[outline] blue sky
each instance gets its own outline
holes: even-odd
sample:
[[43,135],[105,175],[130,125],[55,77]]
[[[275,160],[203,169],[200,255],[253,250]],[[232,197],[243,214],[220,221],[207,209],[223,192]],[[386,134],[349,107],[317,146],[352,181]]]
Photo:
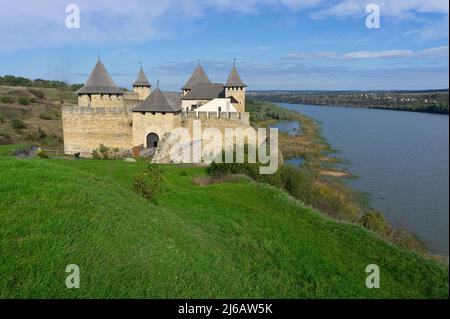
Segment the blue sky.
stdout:
[[[301,89],[305,90],[372,89],[415,89],[448,88],[449,74],[448,58],[449,52],[448,27],[449,21],[448,0],[368,0],[157,0],[129,0],[125,2],[112,0],[26,0],[14,1],[0,0],[0,75],[10,74],[35,78],[56,79],[74,83],[84,82],[96,61],[98,49],[105,65],[118,85],[128,87],[134,81],[141,61],[151,82],[160,81],[163,90],[177,90],[185,83],[199,59],[213,82],[225,82],[234,57],[242,77],[251,89]],[[369,30],[365,24],[367,14],[364,9],[368,3],[378,4],[381,15],[381,28]],[[80,7],[80,29],[69,29],[65,27],[66,7],[71,2]]]

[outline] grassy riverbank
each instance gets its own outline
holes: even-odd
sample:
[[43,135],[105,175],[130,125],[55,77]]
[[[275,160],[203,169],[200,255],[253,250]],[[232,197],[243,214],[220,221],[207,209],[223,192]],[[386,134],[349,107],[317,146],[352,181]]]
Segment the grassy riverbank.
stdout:
[[[366,195],[349,187],[342,178],[353,178],[350,174],[337,168],[336,164],[342,160],[336,157],[336,152],[324,138],[321,131],[320,125],[317,121],[292,110],[287,110],[273,103],[249,99],[247,106],[248,111],[252,114],[251,121],[254,126],[267,126],[278,121],[299,121],[299,135],[289,135],[285,133],[279,133],[279,142],[284,158],[297,157],[303,158],[304,162],[301,167],[301,176],[298,184],[302,186],[298,191],[298,198],[309,205],[336,219],[362,224],[388,241],[428,256],[428,250],[425,244],[417,237],[399,226],[390,225],[382,214],[369,206]],[[429,257],[442,259],[438,255]]]
[[[132,191],[134,176],[146,166],[146,162],[129,163],[119,160],[21,160],[9,157],[0,157],[0,224],[0,244],[2,255],[0,262],[0,297],[67,298],[127,298],[131,297],[160,298],[336,298],[448,298],[448,273],[445,267],[411,252],[388,243],[359,225],[337,222],[291,198],[281,190],[241,178],[201,185],[195,180],[207,177],[205,168],[170,165],[161,165],[165,178],[164,191],[151,203]],[[66,264],[79,264],[81,272],[81,289],[69,290],[64,286]],[[376,263],[381,269],[381,289],[365,288],[366,265]],[[7,155],[14,147],[0,148],[2,155]]]

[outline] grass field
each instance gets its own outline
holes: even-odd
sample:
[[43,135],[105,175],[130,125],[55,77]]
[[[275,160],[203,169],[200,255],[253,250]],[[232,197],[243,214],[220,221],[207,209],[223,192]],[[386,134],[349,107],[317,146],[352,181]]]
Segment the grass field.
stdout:
[[[0,160],[0,297],[73,298],[123,298],[135,297],[158,298],[240,298],[334,298],[338,297],[361,298],[448,298],[448,270],[442,265],[387,243],[360,226],[336,222],[296,202],[279,190],[242,179],[202,186],[193,183],[193,178],[207,174],[204,168],[184,167],[167,165],[162,167],[167,180],[166,190],[151,203],[132,192],[133,175],[145,166],[145,162],[127,163],[123,161],[73,160],[19,160],[5,156],[8,151],[2,150]],[[65,266],[74,263],[81,268],[81,288],[70,290],[65,287]],[[374,263],[380,266],[381,273],[381,289],[365,288],[365,266]]]

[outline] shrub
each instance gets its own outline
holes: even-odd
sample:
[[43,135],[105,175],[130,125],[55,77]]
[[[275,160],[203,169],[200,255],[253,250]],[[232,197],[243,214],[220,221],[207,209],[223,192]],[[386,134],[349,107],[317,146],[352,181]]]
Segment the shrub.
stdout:
[[25,123],[22,120],[18,119],[13,119],[11,122],[11,126],[16,129],[25,129],[26,127]]
[[153,199],[164,190],[165,178],[161,169],[157,164],[149,164],[145,169],[141,171],[135,176],[133,186],[133,191],[146,199]]
[[46,138],[48,136],[46,132],[40,127],[38,129],[38,134],[40,139]]
[[53,109],[48,109],[44,111],[38,116],[42,119],[47,120],[54,120],[59,118],[59,115],[57,111]]
[[32,98],[28,101],[31,103],[37,103],[37,100],[34,98]]
[[48,156],[46,152],[42,149],[39,149],[39,152],[38,150],[37,154],[39,157],[40,158],[44,159],[48,158]]
[[256,181],[270,184],[279,188],[283,188],[283,182],[282,177],[279,171],[274,174],[260,174],[259,169],[261,165],[260,163],[217,163],[213,162],[207,169],[207,171],[211,176],[216,177],[222,177],[227,175],[240,174],[245,175],[251,178]]
[[104,145],[105,144],[100,144],[98,148],[97,148],[92,151],[92,155],[95,159],[99,159],[106,160],[115,158],[117,153],[118,149],[111,149],[111,148]]
[[4,123],[5,122],[5,118],[4,117],[0,115],[0,123]]
[[20,98],[18,100],[19,104],[24,105],[29,105],[29,100],[25,97],[18,97]]
[[293,197],[299,199],[308,204],[312,204],[314,199],[313,186],[313,178],[312,174],[307,171],[291,165],[281,166],[279,170],[284,189]]
[[15,102],[14,101],[11,97],[7,96],[3,96],[0,98],[0,102],[7,104],[11,104]]
[[43,99],[45,98],[45,95],[43,91],[37,89],[31,88],[29,88],[28,91],[37,97]]
[[390,227],[385,219],[379,212],[375,211],[369,211],[371,212],[366,212],[361,218],[360,222],[364,227],[377,233],[383,235],[387,235],[390,231]]
[[4,132],[0,132],[0,145],[6,144],[10,144],[10,135],[8,133]]

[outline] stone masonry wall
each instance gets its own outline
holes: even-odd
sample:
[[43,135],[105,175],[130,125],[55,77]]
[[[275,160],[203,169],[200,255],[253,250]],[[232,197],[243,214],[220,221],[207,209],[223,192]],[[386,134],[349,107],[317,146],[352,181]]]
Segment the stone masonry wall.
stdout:
[[133,122],[132,133],[133,137],[132,144],[134,146],[144,145],[142,146],[147,147],[146,142],[147,135],[150,133],[156,133],[159,137],[160,141],[164,134],[169,132],[175,128],[181,126],[181,118],[179,113],[153,113],[147,112],[143,114],[139,112],[133,112],[132,116]]
[[102,107],[100,108],[109,107],[123,107],[123,96],[115,94],[82,94],[78,96],[78,106],[83,107]]
[[233,104],[239,113],[240,112],[245,112],[246,94],[245,96],[246,92],[245,88],[235,87],[229,87],[225,88],[225,97],[229,97],[233,96],[238,102]]
[[[184,112],[179,115],[181,122],[181,127],[188,130],[190,137],[190,142],[183,144],[182,148],[191,148],[195,145],[203,147],[214,145],[215,154],[219,155],[226,146],[226,140],[225,129],[229,128],[234,129],[239,128],[252,130],[254,133],[254,130],[249,123],[249,113],[223,112],[219,114],[216,112],[191,112],[186,114]],[[160,144],[152,161],[156,162],[170,163],[172,159],[170,154],[173,144],[169,145],[167,141],[168,137],[167,135],[160,135],[160,140],[162,137],[164,145]],[[220,133],[222,138],[215,139],[219,135],[214,133],[214,138],[213,140],[210,135],[205,137],[204,132],[208,129],[217,129]],[[198,125],[200,124],[202,133],[199,139],[194,133],[194,121]],[[191,152],[191,160],[194,161],[193,155]]]
[[62,114],[64,145],[65,154],[73,154],[79,152],[85,157],[89,156],[93,149],[97,148],[100,143],[113,148],[117,148],[122,151],[129,150],[132,146],[132,119],[130,109],[122,108],[108,108],[63,107]]

